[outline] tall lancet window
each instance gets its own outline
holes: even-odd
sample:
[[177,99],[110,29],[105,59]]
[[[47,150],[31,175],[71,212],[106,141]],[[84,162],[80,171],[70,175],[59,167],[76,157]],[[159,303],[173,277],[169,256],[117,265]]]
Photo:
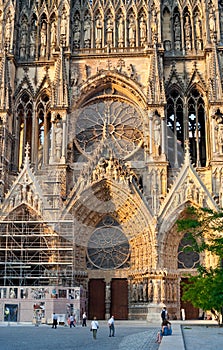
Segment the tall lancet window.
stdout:
[[168,153],[168,157],[171,167],[179,167],[183,160],[182,154],[183,154],[184,133],[183,122],[183,100],[178,91],[176,90],[172,90],[167,98],[167,131]]
[[200,167],[206,166],[206,153],[205,120],[205,107],[203,97],[201,92],[194,88],[189,92],[188,98],[184,99],[176,89],[172,90],[167,97],[167,107],[166,111],[167,115],[167,133],[168,153],[168,157],[171,167],[178,167],[182,163],[184,156],[183,152],[185,140],[189,139],[190,150],[190,154],[192,162],[195,166]]
[[190,143],[190,153],[192,161],[197,167],[204,166],[206,165],[206,148],[205,125],[205,112],[203,96],[197,89],[193,89],[190,93],[187,102],[188,113],[187,111],[188,119],[188,136]]
[[22,164],[25,152],[25,146],[28,142],[31,148],[32,144],[31,146],[32,134],[32,126],[33,106],[33,102],[30,96],[27,92],[24,92],[21,96],[18,103],[17,108],[17,137],[18,143],[15,152],[17,155],[18,163],[18,167],[19,169]]
[[50,149],[51,145],[50,146],[51,134],[51,113],[49,109],[49,97],[45,92],[40,98],[37,104],[37,108],[36,131],[36,136],[35,141],[36,143],[35,148],[36,146],[36,151],[35,153],[36,157],[35,161],[37,168],[41,168],[44,164],[48,164],[49,162]]

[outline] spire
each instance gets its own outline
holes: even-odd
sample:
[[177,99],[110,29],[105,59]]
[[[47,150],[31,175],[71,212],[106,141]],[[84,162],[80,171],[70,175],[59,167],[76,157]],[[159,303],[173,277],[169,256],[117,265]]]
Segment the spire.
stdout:
[[165,102],[164,99],[165,94],[164,93],[164,87],[163,80],[162,71],[159,59],[159,54],[158,52],[156,39],[154,39],[155,42],[153,52],[150,63],[150,68],[148,86],[148,102],[158,104],[156,103],[161,103]]
[[212,59],[211,65],[212,71],[212,73],[211,71],[212,76],[211,78],[213,82],[213,91],[214,99],[218,101],[221,100],[222,100],[222,91],[221,76],[219,64],[219,60],[217,50],[216,42],[214,40],[213,44]]
[[54,80],[53,94],[52,103],[53,107],[68,107],[68,86],[67,82],[66,65],[63,52],[63,48],[61,48],[60,55],[56,63],[55,77]]
[[9,78],[8,65],[8,61],[6,51],[4,51],[4,52],[0,66],[0,110],[6,111],[9,107]]

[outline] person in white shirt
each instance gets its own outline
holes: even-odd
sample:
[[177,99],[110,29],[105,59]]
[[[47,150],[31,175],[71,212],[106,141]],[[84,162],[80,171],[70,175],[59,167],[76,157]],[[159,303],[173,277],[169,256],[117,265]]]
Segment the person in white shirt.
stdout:
[[71,314],[69,318],[70,324],[70,328],[75,327],[74,322],[74,316]]
[[96,317],[94,317],[92,322],[91,323],[91,329],[93,333],[93,339],[96,339],[97,331],[99,327],[98,321],[97,321]]
[[87,318],[86,313],[85,311],[82,316],[82,327],[86,326],[85,327],[87,326],[86,322]]
[[115,333],[114,318],[114,316],[113,316],[108,320],[109,332],[109,337],[112,337],[110,336],[114,337]]

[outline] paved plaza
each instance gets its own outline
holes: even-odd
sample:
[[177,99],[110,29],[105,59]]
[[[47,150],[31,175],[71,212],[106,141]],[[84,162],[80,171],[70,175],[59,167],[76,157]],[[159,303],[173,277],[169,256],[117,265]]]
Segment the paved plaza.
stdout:
[[[160,350],[164,349],[169,350],[223,350],[223,328],[219,328],[214,321],[210,324],[200,321],[189,322],[172,321],[173,335],[169,337],[165,337],[165,341],[159,349],[159,345],[155,342],[157,332],[160,328],[159,325],[149,325],[145,322],[137,321],[116,321],[116,332],[115,337],[108,337],[108,331],[107,322],[103,321],[99,321],[100,327],[95,341],[89,328],[78,326],[71,329],[66,326],[60,326],[56,329],[52,329],[51,326],[43,325],[37,327],[33,325],[24,325],[12,323],[10,325],[4,324],[0,324],[0,350],[52,350],[59,349],[86,350]],[[180,346],[179,338],[175,337],[177,327],[180,331],[180,325],[182,330],[183,342],[183,346]]]
[[116,321],[116,332],[115,337],[108,337],[108,330],[107,323],[103,322],[99,322],[100,326],[96,340],[94,340],[90,331],[89,327],[85,328],[79,326],[71,329],[68,327],[60,326],[56,329],[52,329],[50,326],[42,325],[38,327],[33,326],[17,325],[10,324],[10,326],[4,325],[0,326],[0,350],[56,350],[64,349],[81,350],[114,350],[118,349],[123,350],[158,350],[159,346],[155,343],[157,330],[158,331],[159,327],[149,327],[147,323],[133,322],[120,322]]
[[183,326],[182,327],[182,331],[184,339],[185,345],[185,350],[222,350],[223,348],[223,327],[219,328],[218,326],[210,325],[207,326],[203,325],[200,326],[196,325],[187,325]]

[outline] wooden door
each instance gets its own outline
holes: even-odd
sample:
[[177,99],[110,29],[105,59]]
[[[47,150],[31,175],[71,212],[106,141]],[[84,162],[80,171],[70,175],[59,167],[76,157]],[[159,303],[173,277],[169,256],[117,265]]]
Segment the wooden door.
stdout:
[[126,279],[113,279],[111,283],[111,315],[114,315],[115,319],[117,319],[121,320],[128,319],[128,283]]
[[97,319],[104,320],[105,318],[105,281],[102,279],[91,279],[89,282],[89,295],[88,304],[89,302],[88,308],[89,312],[88,318],[92,320],[95,315]]
[[[188,320],[194,320],[199,318],[199,309],[194,307],[189,301],[184,301],[181,299],[181,309],[184,309],[185,313],[185,319]],[[188,279],[184,278],[186,279],[182,279],[183,284],[184,283],[188,283]],[[183,293],[182,284],[181,287],[181,296],[182,298]]]

